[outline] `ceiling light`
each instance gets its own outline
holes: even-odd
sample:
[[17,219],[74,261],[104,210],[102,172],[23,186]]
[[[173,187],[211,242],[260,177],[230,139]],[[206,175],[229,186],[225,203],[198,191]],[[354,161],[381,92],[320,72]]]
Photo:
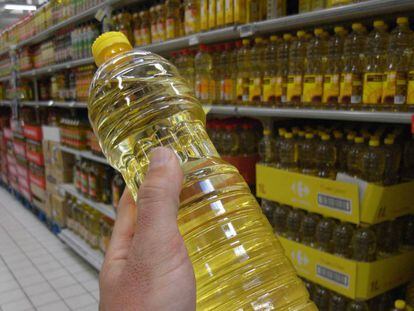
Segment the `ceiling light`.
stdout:
[[4,7],[4,9],[9,10],[13,10],[28,11],[32,11],[36,10],[36,6],[34,5],[28,5],[10,4],[6,4]]

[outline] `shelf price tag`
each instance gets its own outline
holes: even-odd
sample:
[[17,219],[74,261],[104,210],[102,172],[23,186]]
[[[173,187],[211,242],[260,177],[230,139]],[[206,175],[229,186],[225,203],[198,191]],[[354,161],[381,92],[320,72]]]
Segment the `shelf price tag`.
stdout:
[[104,10],[103,9],[99,9],[96,13],[95,15],[95,19],[99,21],[99,22],[103,22],[102,21],[106,14]]
[[414,134],[414,115],[412,115],[411,118],[411,133]]
[[199,37],[196,35],[192,35],[194,36],[190,36],[188,42],[189,45],[191,46],[199,44]]
[[209,105],[203,105],[203,109],[205,114],[207,115],[210,111],[211,110],[211,106]]
[[241,38],[248,37],[254,35],[255,31],[255,28],[253,24],[246,24],[248,25],[243,25],[239,27],[238,28],[239,33]]

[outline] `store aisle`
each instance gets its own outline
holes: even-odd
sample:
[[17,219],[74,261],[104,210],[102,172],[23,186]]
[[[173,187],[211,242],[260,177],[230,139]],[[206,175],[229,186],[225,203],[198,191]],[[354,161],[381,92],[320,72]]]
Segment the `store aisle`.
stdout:
[[27,210],[4,189],[0,189],[0,311],[22,311],[26,310],[53,311],[75,310],[80,311],[98,311],[99,288],[98,283],[98,273],[67,247]]

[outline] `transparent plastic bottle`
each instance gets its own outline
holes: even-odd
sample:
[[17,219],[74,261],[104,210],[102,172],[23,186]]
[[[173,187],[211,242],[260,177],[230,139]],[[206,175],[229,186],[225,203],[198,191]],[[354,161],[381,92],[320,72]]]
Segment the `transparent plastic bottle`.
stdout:
[[158,32],[158,23],[157,25],[158,17],[158,12],[155,5],[154,5],[149,8],[150,19],[150,26],[152,43],[158,43],[160,40],[160,35]]
[[276,159],[275,155],[276,147],[276,142],[273,137],[271,130],[267,128],[266,127],[263,131],[263,137],[259,144],[259,150],[260,162],[266,165],[272,166],[276,165]]
[[321,10],[325,8],[326,6],[326,0],[312,0],[311,3],[312,3],[311,6],[311,10],[314,11]]
[[328,43],[327,62],[325,69],[323,80],[324,81],[323,88],[323,96],[322,103],[329,107],[334,107],[338,105],[340,92],[340,81],[343,64],[342,58],[344,50],[344,42],[347,35],[347,32],[344,27],[338,26],[334,28],[335,35],[330,38]]
[[327,0],[327,8],[335,7],[340,6],[351,4],[356,1],[350,0]]
[[142,45],[147,45],[151,44],[152,40],[151,27],[150,13],[148,10],[144,10],[139,13],[139,14],[141,22],[141,27],[140,31],[141,35]]
[[224,132],[223,130],[221,139],[223,155],[230,156],[234,156],[238,154],[240,150],[240,138],[236,131],[236,125],[233,123],[228,124],[224,125]]
[[315,156],[317,159],[317,166],[318,176],[324,178],[336,179],[336,170],[337,152],[335,144],[331,139],[328,134],[323,134],[320,141],[316,145],[315,152]]
[[302,98],[303,90],[303,78],[306,55],[307,43],[307,37],[305,31],[301,30],[297,32],[297,36],[292,42],[290,46],[289,53],[289,69],[287,85],[287,102],[289,105],[300,106]]
[[264,49],[263,56],[263,72],[262,95],[262,100],[265,104],[270,106],[276,104],[276,87],[277,83],[278,53],[278,46],[280,43],[280,39],[277,35],[272,35],[269,42]]
[[329,307],[328,311],[346,311],[347,306],[349,299],[337,293],[333,292],[331,292],[329,303]]
[[297,150],[296,146],[295,141],[293,138],[293,134],[289,132],[285,133],[284,138],[280,143],[278,147],[279,163],[279,167],[286,170],[295,171],[297,170]]
[[362,103],[362,77],[364,69],[364,53],[366,50],[366,46],[367,36],[366,29],[361,23],[354,23],[352,26],[352,31],[346,38],[344,46],[344,64],[341,76],[340,89],[340,94],[339,103],[345,108],[353,109],[359,107]]
[[[138,189],[144,178],[149,162],[147,155],[154,147],[162,145],[173,149],[181,163],[184,175],[181,203],[177,218],[178,226],[193,264],[197,286],[197,307],[201,310],[226,310],[247,309],[254,305],[277,305],[279,310],[317,310],[308,299],[307,291],[284,254],[284,250],[275,238],[271,227],[261,211],[249,188],[236,169],[221,159],[205,131],[205,115],[203,109],[173,65],[157,55],[143,51],[133,51],[131,46],[120,33],[106,33],[98,38],[93,47],[93,54],[99,67],[91,84],[88,106],[89,118],[109,163],[121,172],[135,199]],[[222,206],[217,214],[217,205]],[[121,119],[125,122],[113,122]]]
[[224,104],[230,104],[234,102],[235,98],[235,74],[236,76],[235,70],[227,70],[227,68],[234,68],[233,47],[232,43],[226,43],[225,48],[221,55],[221,62],[223,67],[221,79],[220,84],[220,102]]
[[212,72],[213,64],[213,60],[212,56],[210,52],[212,50],[207,46],[203,44],[199,45],[199,50],[195,57],[194,61],[195,73],[195,92],[198,99],[203,103],[207,104],[212,103],[212,98],[210,90],[213,79]]
[[237,50],[237,69],[236,92],[236,98],[238,104],[248,104],[249,100],[250,66],[251,66],[250,61],[250,39],[243,39],[241,47]]
[[365,148],[364,141],[363,137],[358,136],[354,138],[354,143],[350,148],[347,157],[347,164],[348,174],[355,177],[361,177],[362,173],[361,168],[361,158]]
[[342,146],[338,151],[338,171],[344,173],[348,171],[347,161],[348,155],[348,154],[353,146],[354,144],[355,135],[352,133],[348,133],[346,137],[346,141],[342,142]]
[[291,34],[287,33],[283,35],[283,42],[278,46],[277,57],[277,72],[275,90],[276,103],[283,105],[287,103],[287,83],[289,67],[289,53],[291,42],[293,38]]
[[389,136],[384,139],[384,147],[383,145],[385,160],[385,164],[383,181],[385,185],[389,185],[397,183],[399,179],[399,174],[401,159],[401,149],[399,145],[395,143],[393,136]]
[[315,287],[313,296],[313,300],[319,310],[323,311],[324,310],[328,310],[329,306],[330,296],[330,291],[327,289],[319,285],[316,285],[315,283]]
[[288,214],[287,216],[286,223],[286,232],[285,237],[290,240],[298,242],[300,241],[300,233],[301,223],[305,215],[306,214],[302,211],[298,209],[291,209]]
[[332,240],[333,248],[333,254],[338,256],[347,258],[351,258],[351,243],[353,235],[354,228],[351,224],[347,223],[338,223],[333,230]]
[[254,44],[249,53],[250,57],[249,61],[250,65],[249,78],[249,96],[248,103],[255,106],[259,105],[262,101],[262,93],[261,95],[263,80],[263,62],[264,42],[262,37],[256,37],[254,40]]
[[383,85],[383,81],[386,64],[386,53],[389,39],[388,26],[381,20],[376,20],[373,25],[374,27],[368,37],[367,43],[366,62],[363,86],[363,98],[362,100],[364,105],[369,105],[369,109],[377,110],[382,103]]
[[351,300],[348,304],[346,311],[369,311],[369,307],[367,303],[365,301],[357,300]]
[[305,13],[311,11],[311,4],[312,0],[298,0],[299,4],[299,13]]
[[317,163],[315,155],[315,148],[316,148],[314,135],[311,133],[305,133],[305,139],[298,146],[298,166],[300,170],[303,174],[312,175],[317,175]]
[[286,236],[287,228],[287,221],[288,215],[292,209],[292,208],[286,205],[278,204],[275,208],[273,214],[273,221],[272,221],[274,228],[275,233],[282,236]]
[[200,31],[200,4],[199,0],[185,0],[184,3],[184,30],[186,35],[196,33]]
[[261,205],[261,210],[268,220],[270,224],[272,224],[273,218],[273,213],[276,207],[277,203],[275,203],[271,201],[263,199],[262,198]]
[[316,248],[322,251],[331,253],[333,248],[332,245],[332,237],[334,228],[336,224],[335,220],[334,220],[330,218],[324,218],[318,222],[315,233],[316,244]]
[[407,109],[411,111],[413,111],[414,109],[414,57],[411,53],[411,55],[408,67],[408,75],[407,94]]
[[377,244],[375,232],[371,229],[367,227],[361,227],[354,231],[354,234],[352,238],[352,258],[357,261],[369,262],[375,260],[377,247]]
[[309,213],[304,216],[301,223],[300,232],[300,239],[301,243],[308,246],[313,247],[315,246],[315,233],[317,225],[320,220],[320,218],[317,214]]
[[276,165],[279,169],[280,167],[280,146],[284,141],[285,138],[284,137],[286,133],[286,129],[284,128],[278,128],[277,133],[278,134],[276,138],[275,139],[275,157]]
[[385,154],[384,149],[380,148],[380,144],[379,139],[375,137],[370,139],[368,148],[365,148],[365,150],[362,154],[361,161],[361,168],[362,178],[368,182],[382,184],[383,182],[385,167]]
[[414,248],[414,215],[408,215],[403,217],[403,224],[401,238],[402,245],[402,249],[409,250],[413,250]]
[[407,51],[411,43],[414,36],[409,26],[409,21],[407,17],[399,17],[397,20],[397,27],[393,29],[391,33],[387,51],[386,70],[384,80],[382,99],[382,103],[385,108],[389,108],[397,110],[403,110],[407,101],[407,84],[408,74],[407,70],[409,58]]
[[[240,155],[245,156],[252,156],[258,153],[258,147],[256,135],[252,123],[246,121],[246,122],[242,123],[241,128],[239,133],[240,141]],[[274,140],[272,136],[271,138],[272,142],[271,143],[271,147],[274,148]]]
[[374,226],[377,238],[377,248],[378,258],[383,258],[388,257],[398,252],[400,239],[399,228],[397,228],[397,222],[393,221],[385,221]]
[[180,8],[181,2],[178,0],[166,0],[165,3],[165,24],[166,36],[165,34],[166,39],[172,39],[180,36],[181,23]]
[[326,41],[324,35],[324,30],[321,28],[316,28],[314,31],[314,37],[307,46],[307,58],[305,71],[304,76],[302,101],[304,105],[318,106],[322,103],[323,91],[323,82],[324,72],[323,63],[326,56],[327,48]]

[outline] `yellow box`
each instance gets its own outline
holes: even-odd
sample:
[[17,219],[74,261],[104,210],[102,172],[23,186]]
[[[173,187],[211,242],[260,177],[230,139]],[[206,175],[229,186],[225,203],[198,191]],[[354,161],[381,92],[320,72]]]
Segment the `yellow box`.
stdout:
[[290,205],[330,217],[357,224],[361,223],[372,224],[394,219],[400,216],[414,212],[414,182],[410,182],[391,186],[384,187],[364,182],[359,184],[348,182],[331,180],[282,170],[258,164],[256,168],[256,178],[257,196],[265,199]]
[[53,194],[52,193],[51,197],[52,217],[53,221],[57,223],[60,227],[65,227],[66,223],[65,206],[65,198],[59,195]]
[[285,250],[286,255],[290,258],[299,275],[309,280],[352,299],[362,299],[366,300],[385,292],[408,281],[414,277],[414,251],[406,252],[384,259],[368,263],[355,261],[343,258],[311,248],[300,243],[280,237],[278,237]]

